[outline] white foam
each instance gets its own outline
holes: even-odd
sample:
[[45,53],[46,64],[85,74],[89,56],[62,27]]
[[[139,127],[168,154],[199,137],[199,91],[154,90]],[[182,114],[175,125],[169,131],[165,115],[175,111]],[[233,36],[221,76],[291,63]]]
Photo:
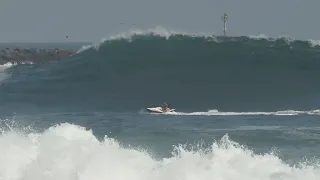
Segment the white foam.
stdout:
[[308,42],[309,43],[311,47],[320,46],[320,40],[315,40],[309,39]]
[[9,77],[9,73],[8,75],[7,70],[8,69],[13,66],[15,66],[15,64],[9,63],[5,63],[7,64],[0,65],[0,84]]
[[260,34],[256,35],[248,35],[249,38],[254,39],[258,39],[258,40],[262,39],[271,40],[269,41],[273,40],[273,39],[263,34]]
[[266,40],[275,42],[277,40],[281,39],[285,41],[288,45],[291,45],[296,39],[286,36],[270,37],[266,35],[262,34],[257,34],[259,35],[248,35],[248,37],[255,40],[259,40],[264,39]]
[[1,65],[0,66],[0,72],[3,72],[9,68],[15,65],[15,64],[8,62],[8,63]]
[[304,163],[292,167],[285,163],[273,153],[259,155],[249,150],[230,140],[226,134],[219,142],[216,142],[208,149],[194,147],[191,151],[185,145],[175,146],[172,157],[156,160],[143,150],[137,150],[122,147],[116,140],[107,137],[101,142],[93,135],[91,131],[75,125],[65,123],[54,126],[41,133],[17,133],[14,128],[0,135],[0,180],[7,180],[104,180],[108,179],[117,180],[210,180],[237,180],[241,179],[250,180],[302,180],[313,180],[320,179],[320,170],[317,164],[307,165]]
[[108,41],[118,40],[123,39],[127,40],[130,42],[134,36],[141,35],[151,35],[163,37],[167,39],[171,36],[176,35],[182,35],[192,37],[200,37],[209,38],[215,41],[215,37],[211,34],[213,33],[200,32],[196,33],[190,33],[178,30],[170,30],[166,28],[159,26],[154,27],[156,28],[149,28],[145,30],[136,28],[132,29],[131,29],[127,32],[125,32],[119,33],[115,35],[111,35],[106,38],[103,38],[100,42],[90,45],[86,45],[80,48],[77,53],[79,53],[90,48],[92,48],[98,50],[100,47],[100,45]]
[[[171,115],[190,116],[243,116],[264,115],[268,115],[287,116],[306,115],[320,115],[320,110],[301,111],[297,110],[287,110],[283,111],[265,112],[220,112],[217,110],[210,110],[206,112],[170,112],[162,114],[164,115]],[[150,113],[153,114],[159,114],[157,113]]]
[[[7,72],[8,69],[14,66],[18,65],[18,63],[12,63],[8,62],[8,63],[1,65],[0,66],[0,84],[9,77],[9,74]],[[21,62],[23,63],[19,63],[22,64],[33,64],[30,62]]]
[[[2,72],[6,70],[11,67],[18,65],[18,63],[14,63],[8,62],[2,65],[0,65],[0,72]],[[31,62],[22,62],[19,64],[34,64]]]

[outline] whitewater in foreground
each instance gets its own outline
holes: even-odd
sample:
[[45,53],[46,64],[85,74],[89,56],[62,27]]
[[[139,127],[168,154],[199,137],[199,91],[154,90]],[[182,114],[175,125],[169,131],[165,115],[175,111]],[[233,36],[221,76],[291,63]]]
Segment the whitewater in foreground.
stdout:
[[176,145],[172,151],[172,156],[168,158],[162,158],[158,159],[142,149],[136,149],[128,147],[124,147],[114,139],[106,137],[100,142],[93,134],[91,130],[85,130],[85,128],[67,123],[53,126],[40,133],[25,133],[14,131],[1,132],[0,141],[0,154],[1,158],[0,171],[0,179],[13,180],[42,180],[46,179],[59,180],[103,180],[107,179],[122,180],[173,180],[177,179],[186,180],[210,180],[214,179],[227,180],[236,180],[240,179],[255,180],[299,180],[303,179],[308,180],[315,180],[320,178],[320,169],[317,164],[309,164],[305,162],[291,166],[283,162],[272,152],[265,154],[257,154],[235,142],[229,139],[228,135],[224,135],[219,141],[213,142],[210,148],[203,149],[198,145],[188,147],[183,145]]

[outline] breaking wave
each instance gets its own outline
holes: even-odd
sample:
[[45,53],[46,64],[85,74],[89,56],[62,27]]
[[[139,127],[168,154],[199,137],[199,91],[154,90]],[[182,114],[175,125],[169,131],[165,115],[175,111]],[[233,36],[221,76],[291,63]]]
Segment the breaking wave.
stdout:
[[85,46],[68,60],[47,67],[27,68],[23,65],[24,74],[20,68],[13,68],[7,72],[12,76],[1,83],[0,92],[0,102],[13,106],[18,102],[24,102],[40,107],[68,109],[94,109],[120,111],[136,111],[143,107],[148,107],[165,101],[171,103],[178,111],[202,111],[209,108],[230,112],[279,111],[290,109],[302,111],[308,111],[312,109],[319,109],[320,103],[320,60],[320,47],[318,41],[312,40],[305,41],[286,38],[271,38],[263,36],[224,37],[207,35],[203,33],[194,34],[169,31],[159,28],[145,31],[138,30],[109,37],[97,45]]
[[250,179],[298,180],[302,179],[309,180],[314,180],[320,178],[320,170],[317,161],[311,162],[303,160],[297,164],[290,165],[283,161],[273,152],[262,154],[256,154],[251,150],[229,139],[228,135],[224,135],[220,140],[213,142],[209,148],[204,148],[200,145],[175,145],[171,157],[161,157],[155,158],[151,153],[139,148],[135,148],[123,145],[115,139],[105,136],[101,141],[94,135],[92,131],[79,126],[66,123],[55,125],[41,132],[35,132],[30,128],[16,128],[4,123],[0,128],[3,132],[0,136],[0,154],[1,158],[0,169],[0,179],[7,180],[41,180],[45,179],[68,180],[76,179],[85,180],[103,180],[107,179],[122,180],[130,179],[139,180],[147,180],[180,179],[197,180],[216,179],[227,180]]

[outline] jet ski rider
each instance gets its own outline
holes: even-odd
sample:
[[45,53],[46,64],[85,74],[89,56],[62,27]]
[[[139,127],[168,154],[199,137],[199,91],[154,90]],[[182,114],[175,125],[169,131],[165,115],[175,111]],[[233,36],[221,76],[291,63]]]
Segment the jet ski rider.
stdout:
[[166,104],[166,102],[163,108],[165,112],[169,112],[171,108],[171,105],[170,104]]

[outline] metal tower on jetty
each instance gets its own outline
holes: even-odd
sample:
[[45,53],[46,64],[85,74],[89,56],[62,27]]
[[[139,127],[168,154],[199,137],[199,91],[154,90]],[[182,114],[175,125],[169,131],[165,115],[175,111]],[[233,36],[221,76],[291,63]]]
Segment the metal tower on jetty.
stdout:
[[224,27],[223,32],[224,30],[224,36],[226,36],[226,23],[228,20],[228,16],[225,12],[223,17],[222,15],[222,19],[224,23]]

